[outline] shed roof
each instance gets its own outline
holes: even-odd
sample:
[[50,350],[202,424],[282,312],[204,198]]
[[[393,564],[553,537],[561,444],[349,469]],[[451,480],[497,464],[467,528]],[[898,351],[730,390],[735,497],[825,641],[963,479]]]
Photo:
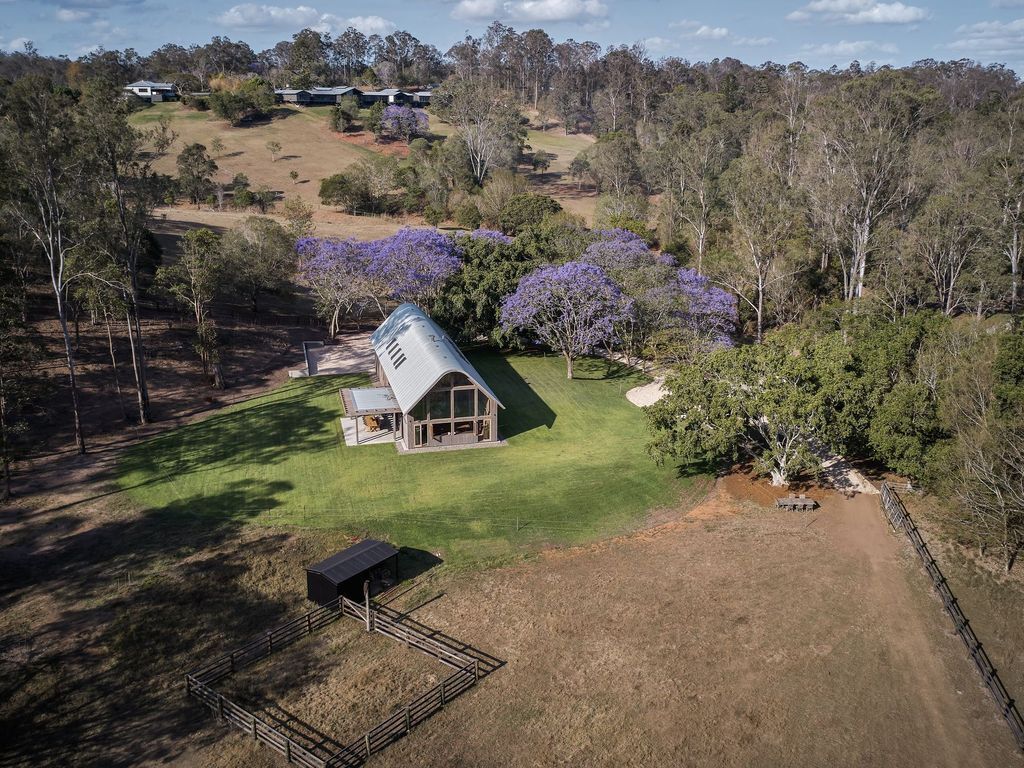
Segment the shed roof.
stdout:
[[419,307],[410,303],[402,303],[371,335],[371,342],[388,382],[403,413],[408,413],[434,386],[447,373],[460,373],[466,376],[500,406],[505,408],[496,395],[447,334]]
[[174,89],[174,84],[165,82],[156,82],[145,80],[140,80],[124,86],[124,88],[128,88],[145,87],[167,89]]
[[367,539],[357,543],[316,564],[307,566],[306,571],[320,574],[329,580],[332,584],[337,585],[377,565],[398,554],[397,550],[388,543],[376,540]]

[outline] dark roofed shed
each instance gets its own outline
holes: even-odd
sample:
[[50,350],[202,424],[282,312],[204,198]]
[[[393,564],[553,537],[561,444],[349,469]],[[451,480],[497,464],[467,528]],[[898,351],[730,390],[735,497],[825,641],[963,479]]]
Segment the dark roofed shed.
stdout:
[[364,581],[371,581],[371,587],[397,581],[397,567],[398,551],[386,542],[368,539],[360,542],[317,563],[307,567],[307,597],[320,605],[326,605],[343,595],[354,600],[362,599]]

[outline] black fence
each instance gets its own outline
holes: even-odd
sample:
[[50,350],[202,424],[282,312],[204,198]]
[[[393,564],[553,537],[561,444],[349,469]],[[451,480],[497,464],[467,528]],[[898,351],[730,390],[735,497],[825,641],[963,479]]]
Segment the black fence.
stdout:
[[[362,765],[375,753],[408,734],[412,728],[429,718],[496,668],[489,656],[482,658],[466,650],[470,647],[449,642],[447,637],[436,631],[430,631],[398,612],[373,604],[368,607],[342,597],[275,628],[239,648],[189,672],[185,677],[187,694],[208,707],[224,722],[242,731],[283,756],[287,762],[310,768],[333,768]],[[454,670],[452,674],[349,744],[336,751],[325,751],[322,745],[311,748],[292,738],[283,728],[277,727],[224,696],[212,687],[213,683],[286,647],[345,616],[365,624],[367,630],[381,634],[434,658]]]
[[977,669],[1011,731],[1019,748],[1024,751],[1024,720],[1001,680],[982,645],[958,603],[919,531],[899,497],[890,485],[883,482],[881,489],[881,504],[883,512],[894,530],[902,530],[908,537],[929,575],[946,611],[952,620],[957,633],[965,645]]

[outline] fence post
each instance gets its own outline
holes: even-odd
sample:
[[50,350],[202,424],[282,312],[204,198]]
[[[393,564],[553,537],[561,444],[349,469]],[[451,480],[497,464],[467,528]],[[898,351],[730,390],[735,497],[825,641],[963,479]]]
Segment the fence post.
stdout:
[[308,634],[312,634],[311,620],[311,616],[308,612],[306,616],[307,632]]
[[223,695],[218,694],[218,702],[217,711],[219,719],[222,720],[224,719],[224,715],[223,706],[224,699]]
[[366,757],[367,761],[369,759],[371,754],[370,747],[370,737],[368,731],[364,736],[364,741]]
[[408,706],[405,709],[405,728],[407,735],[411,730],[411,719],[410,710]]
[[254,714],[251,719],[251,733],[254,739],[254,740],[258,740],[256,722],[256,718]]
[[371,618],[370,609],[369,586],[369,581],[364,581],[365,620],[366,631],[371,633]]
[[474,659],[474,682],[479,682],[479,659]]
[[446,681],[442,680],[440,687],[441,706],[444,707],[446,703],[445,688],[445,682]]
[[273,652],[273,637],[272,632],[267,632],[268,650],[268,654]]
[[285,748],[285,752],[286,762],[290,763],[292,762],[291,757],[291,739],[286,738]]

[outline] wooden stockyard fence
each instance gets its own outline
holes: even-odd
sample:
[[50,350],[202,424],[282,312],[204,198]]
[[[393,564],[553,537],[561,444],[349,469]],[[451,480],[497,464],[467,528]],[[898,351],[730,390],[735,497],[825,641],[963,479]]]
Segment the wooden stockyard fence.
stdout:
[[894,530],[901,530],[907,535],[930,577],[946,611],[952,620],[957,633],[965,645],[997,707],[1007,723],[1020,749],[1024,751],[1024,720],[1006,689],[937,564],[902,501],[889,484],[883,482],[881,488],[881,504],[883,512]]
[[[436,639],[437,633],[422,631],[415,622],[407,621],[400,613],[376,604],[363,605],[340,596],[336,601],[313,610],[268,632],[263,636],[185,675],[187,693],[209,707],[224,722],[239,729],[284,756],[287,762],[310,768],[331,768],[362,765],[374,754],[409,733],[411,729],[444,707],[456,697],[468,690],[498,666],[491,657],[472,654]],[[346,616],[366,625],[367,631],[374,631],[433,657],[455,671],[438,685],[418,697],[349,744],[333,752],[327,752],[322,746],[310,748],[292,738],[281,728],[272,725],[215,690],[213,684]]]

